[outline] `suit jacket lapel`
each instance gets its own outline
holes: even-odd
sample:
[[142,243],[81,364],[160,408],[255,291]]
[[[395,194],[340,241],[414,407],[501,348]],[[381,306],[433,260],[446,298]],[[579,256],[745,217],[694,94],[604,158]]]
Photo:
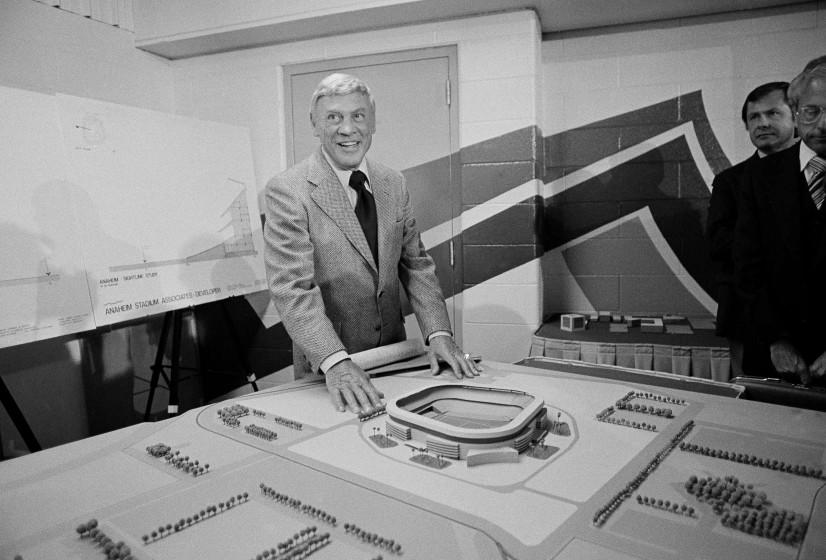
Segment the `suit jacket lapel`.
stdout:
[[392,232],[395,225],[395,218],[394,209],[391,203],[391,190],[388,176],[377,171],[371,166],[370,171],[371,187],[376,205],[377,215],[379,248],[378,251],[380,264],[383,261],[384,257],[391,253],[391,248],[385,245],[392,241]]
[[[765,166],[764,193],[758,193],[758,196],[765,196],[769,199],[773,214],[786,223],[785,227],[779,228],[783,233],[783,244],[789,246],[801,235],[801,212],[806,210],[801,206],[801,188],[802,174],[799,169],[799,145],[782,152],[774,159],[772,165]],[[790,181],[793,176],[794,181]]]
[[[317,187],[311,191],[311,196],[316,203],[338,226],[345,236],[374,270],[376,269],[370,249],[360,225],[338,179],[319,149],[313,155],[306,179]],[[381,240],[381,229],[379,229],[379,235]]]

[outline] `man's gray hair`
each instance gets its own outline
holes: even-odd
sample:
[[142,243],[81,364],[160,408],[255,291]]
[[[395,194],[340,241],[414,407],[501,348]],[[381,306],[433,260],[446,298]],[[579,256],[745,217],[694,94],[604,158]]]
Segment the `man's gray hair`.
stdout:
[[354,76],[342,73],[334,73],[321,80],[313,93],[310,104],[310,117],[312,123],[314,110],[319,99],[323,97],[338,95],[347,95],[351,93],[361,93],[367,96],[372,111],[375,112],[375,101],[368,85],[360,79]]
[[797,111],[800,98],[814,79],[826,80],[826,55],[815,58],[805,65],[805,69],[791,81],[788,90],[789,104],[793,112]]

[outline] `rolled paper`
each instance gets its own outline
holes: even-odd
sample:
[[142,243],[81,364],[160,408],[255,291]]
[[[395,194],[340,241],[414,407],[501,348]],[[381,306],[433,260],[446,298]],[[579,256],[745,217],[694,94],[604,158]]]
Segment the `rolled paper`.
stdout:
[[365,371],[382,366],[404,360],[424,354],[425,350],[421,339],[410,339],[404,341],[383,346],[367,350],[350,355],[350,358]]

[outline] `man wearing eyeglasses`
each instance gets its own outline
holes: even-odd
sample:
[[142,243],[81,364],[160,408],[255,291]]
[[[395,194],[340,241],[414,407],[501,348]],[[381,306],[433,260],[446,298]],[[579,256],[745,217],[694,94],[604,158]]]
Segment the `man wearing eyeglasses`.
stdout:
[[708,211],[707,236],[711,260],[714,266],[715,284],[715,298],[718,305],[716,317],[716,334],[729,340],[732,376],[743,376],[743,358],[746,346],[751,344],[748,325],[744,321],[743,308],[735,287],[732,249],[738,210],[737,202],[741,189],[740,185],[748,167],[766,156],[794,146],[796,142],[794,117],[788,103],[787,90],[789,83],[780,81],[765,83],[755,88],[747,95],[741,110],[741,118],[751,141],[756,149],[752,156],[716,175],[713,181]]
[[738,287],[744,298],[748,320],[768,348],[767,355],[745,356],[745,375],[777,376],[806,384],[826,382],[826,244],[826,109],[826,56],[812,60],[789,85],[788,97],[801,141],[798,146],[764,158],[749,168],[744,179],[741,207],[736,226],[734,245],[735,271]]

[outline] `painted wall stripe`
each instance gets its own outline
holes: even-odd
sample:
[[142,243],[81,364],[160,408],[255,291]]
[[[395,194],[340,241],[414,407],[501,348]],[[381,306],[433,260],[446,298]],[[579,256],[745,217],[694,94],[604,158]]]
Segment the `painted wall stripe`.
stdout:
[[626,222],[637,219],[641,222],[652,242],[658,250],[662,258],[674,275],[686,289],[712,315],[716,315],[717,304],[694,279],[683,265],[661,232],[649,208],[645,207],[627,214],[616,220],[594,229],[575,239],[567,242],[555,248],[555,250],[563,251],[568,248],[575,246],[601,235],[612,229],[616,228]]
[[709,190],[715,174],[709,164],[701,147],[693,122],[686,122],[626,149],[599,160],[564,177],[543,185],[539,179],[528,181],[464,212],[449,222],[445,222],[422,233],[422,238],[426,247],[431,248],[450,240],[454,234],[474,226],[506,210],[512,205],[522,203],[539,193],[547,199],[575,186],[594,176],[597,176],[681,137],[685,137],[695,163]]

